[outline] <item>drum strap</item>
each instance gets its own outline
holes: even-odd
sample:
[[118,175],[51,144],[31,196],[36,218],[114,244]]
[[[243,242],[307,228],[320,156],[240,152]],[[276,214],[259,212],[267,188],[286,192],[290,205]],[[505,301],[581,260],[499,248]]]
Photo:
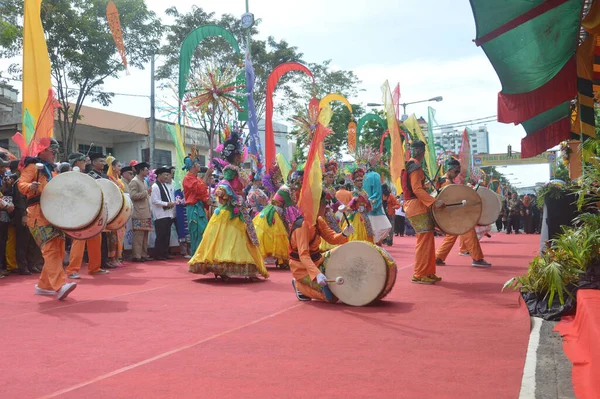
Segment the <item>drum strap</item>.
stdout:
[[28,207],[36,204],[40,202],[40,200],[41,196],[35,196],[37,197],[33,197],[27,200],[26,206]]

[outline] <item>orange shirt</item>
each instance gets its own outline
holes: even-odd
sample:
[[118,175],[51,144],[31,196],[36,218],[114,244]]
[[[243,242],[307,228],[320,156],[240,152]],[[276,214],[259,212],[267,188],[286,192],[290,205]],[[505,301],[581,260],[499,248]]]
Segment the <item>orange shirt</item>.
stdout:
[[188,173],[183,180],[182,184],[185,200],[186,205],[195,205],[198,201],[202,201],[204,207],[208,207],[210,200],[210,196],[208,187],[204,181],[193,174]]
[[390,216],[394,216],[395,214],[395,210],[400,208],[400,204],[396,197],[394,195],[390,194],[387,199],[387,215]]
[[[48,181],[46,175],[42,173],[38,173],[35,163],[31,163],[22,170],[18,183],[18,189],[28,200],[34,197],[40,196]],[[27,208],[28,222],[28,227],[34,227],[37,221],[37,226],[45,226],[50,224],[41,212],[41,208],[39,202],[32,205]],[[36,177],[40,185],[36,191],[30,191],[31,183],[36,182]],[[52,175],[56,177],[56,173],[52,172]]]
[[348,238],[341,233],[336,233],[328,226],[326,221],[322,217],[317,217],[317,225],[312,225],[304,220],[301,226],[293,231],[290,242],[290,252],[294,252],[299,255],[300,261],[290,259],[290,266],[294,279],[299,280],[309,275],[313,281],[320,272],[318,266],[324,261],[322,256],[316,262],[311,259],[311,254],[320,254],[320,249],[321,237],[330,244],[335,245],[340,245],[348,242]]
[[[412,189],[417,199],[405,200],[405,207],[406,215],[408,218],[423,214],[428,212],[428,208],[435,203],[436,199],[427,192],[424,187],[425,175],[421,167],[409,174]],[[411,157],[411,161],[412,161],[420,165],[421,163]]]
[[336,192],[336,198],[342,203],[346,206],[347,206],[350,201],[351,201],[353,197],[352,192],[349,191],[344,188],[342,188]]

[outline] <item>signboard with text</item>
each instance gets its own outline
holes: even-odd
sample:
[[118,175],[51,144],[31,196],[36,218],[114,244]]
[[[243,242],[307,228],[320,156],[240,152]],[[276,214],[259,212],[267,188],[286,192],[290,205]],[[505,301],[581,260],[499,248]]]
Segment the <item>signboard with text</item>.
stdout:
[[475,167],[490,166],[519,165],[526,165],[541,164],[554,163],[557,155],[553,152],[545,152],[537,156],[528,158],[521,158],[520,153],[514,152],[510,157],[507,153],[501,154],[477,154],[473,155],[473,162]]

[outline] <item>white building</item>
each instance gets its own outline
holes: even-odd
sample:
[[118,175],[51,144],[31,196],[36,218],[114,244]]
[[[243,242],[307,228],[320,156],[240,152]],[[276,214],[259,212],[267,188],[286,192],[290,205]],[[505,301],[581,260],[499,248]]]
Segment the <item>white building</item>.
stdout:
[[[288,139],[288,133],[289,131],[287,126],[281,123],[273,122],[273,126],[276,149],[276,153],[281,153],[285,156],[288,161],[291,161],[293,154],[294,148],[290,143]],[[258,123],[259,132],[263,154],[264,155],[265,150],[264,146],[265,140],[265,121],[261,119]]]
[[[435,143],[442,146],[445,150],[454,152],[458,154],[461,147],[464,128],[459,129],[452,126],[447,126],[434,130],[434,135]],[[489,133],[485,124],[476,128],[471,129],[470,140],[472,154],[484,154],[489,153]],[[438,153],[442,152],[442,148],[438,147]]]

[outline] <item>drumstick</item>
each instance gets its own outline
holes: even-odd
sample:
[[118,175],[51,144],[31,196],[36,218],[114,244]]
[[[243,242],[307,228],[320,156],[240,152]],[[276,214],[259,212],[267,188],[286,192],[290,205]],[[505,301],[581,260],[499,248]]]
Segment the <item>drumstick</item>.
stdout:
[[467,202],[466,200],[462,200],[461,202],[457,203],[448,204],[446,205],[447,207],[454,206],[463,206],[463,207],[465,206]]
[[347,216],[344,211],[346,207],[346,206],[342,204],[338,208],[339,211],[342,212],[342,213],[347,224],[349,226],[351,225],[347,217]]
[[344,283],[344,278],[340,276],[339,276],[334,280],[326,280],[327,283],[336,283],[338,285],[343,285]]
[[36,163],[37,174],[36,178],[36,182],[40,181],[39,180],[40,171],[45,168],[43,163]]

